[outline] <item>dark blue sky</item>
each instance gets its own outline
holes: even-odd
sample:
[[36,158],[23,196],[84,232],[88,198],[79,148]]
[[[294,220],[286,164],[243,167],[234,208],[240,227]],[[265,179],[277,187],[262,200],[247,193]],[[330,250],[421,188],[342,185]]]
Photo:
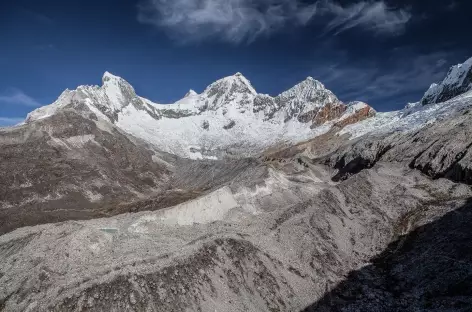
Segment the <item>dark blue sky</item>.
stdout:
[[62,1],[3,0],[0,4],[0,124],[9,124],[23,117],[35,107],[52,103],[65,88],[73,89],[82,84],[100,84],[103,71],[109,71],[126,79],[134,86],[138,94],[160,103],[170,103],[182,97],[191,88],[199,92],[216,79],[239,72],[243,73],[260,93],[277,94],[311,75],[321,81],[344,101],[364,100],[380,111],[399,109],[408,102],[417,101],[431,83],[442,78],[450,66],[464,61],[472,55],[472,42],[470,38],[472,2],[464,0],[424,0],[346,1],[324,0],[317,1],[287,0],[75,0]]

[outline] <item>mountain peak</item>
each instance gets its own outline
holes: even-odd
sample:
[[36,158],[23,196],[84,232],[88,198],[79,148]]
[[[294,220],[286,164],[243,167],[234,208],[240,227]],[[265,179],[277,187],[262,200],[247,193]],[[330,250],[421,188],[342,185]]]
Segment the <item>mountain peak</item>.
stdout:
[[124,79],[118,76],[114,75],[107,71],[106,71],[102,77],[102,81],[103,85],[102,88],[105,93],[110,101],[110,105],[118,109],[128,104],[132,98],[134,98],[136,95],[134,88]]
[[251,93],[257,94],[257,93],[250,82],[242,73],[238,72],[233,75],[225,77],[217,81],[216,83],[220,82],[224,82],[231,85],[233,84],[244,85],[250,89]]
[[439,83],[433,83],[426,92],[421,100],[421,104],[424,105],[443,102],[453,98],[472,89],[472,58],[470,58],[463,63],[451,67],[443,81]]
[[241,101],[247,104],[250,103],[250,99],[258,94],[256,91],[248,80],[239,72],[236,74],[222,78],[209,85],[202,94],[202,96],[208,98],[208,107],[211,109],[216,109],[224,105]]
[[127,81],[121,77],[115,75],[107,71],[106,70],[102,77],[102,82],[103,86],[112,85],[114,85],[122,89],[130,90],[134,91],[134,89],[128,81]]
[[192,89],[190,89],[186,94],[184,97],[185,98],[198,95],[198,93]]
[[225,92],[224,90],[229,92],[234,89],[238,90],[238,92],[247,92],[254,95],[258,94],[248,79],[238,72],[236,74],[222,78],[211,84],[206,88],[205,93],[210,94],[214,92]]
[[317,88],[318,89],[323,89],[325,88],[324,84],[310,76],[308,76],[305,80],[299,83],[300,84],[308,84]]
[[105,72],[102,77],[102,83],[104,84],[112,80],[123,80],[122,78],[112,74],[110,72],[106,71]]
[[281,97],[287,97],[291,98],[295,97],[300,98],[307,100],[318,97],[320,92],[327,93],[331,94],[331,92],[325,88],[325,86],[319,81],[309,76],[304,80],[300,82],[291,88],[284,92],[279,95]]
[[232,76],[231,77],[235,79],[238,82],[236,83],[241,83],[247,87],[252,94],[256,95],[257,93],[256,91],[250,82],[242,73],[238,72]]

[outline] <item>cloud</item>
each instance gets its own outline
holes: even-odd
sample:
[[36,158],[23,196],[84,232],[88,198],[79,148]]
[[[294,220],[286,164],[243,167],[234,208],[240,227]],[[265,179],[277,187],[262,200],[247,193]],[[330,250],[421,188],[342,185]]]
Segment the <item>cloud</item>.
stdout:
[[30,23],[33,22],[41,25],[48,26],[53,26],[55,23],[54,19],[44,14],[39,12],[26,9],[20,9],[21,18]]
[[376,34],[386,34],[393,35],[402,33],[405,29],[406,24],[410,21],[412,16],[406,9],[396,9],[388,7],[384,1],[363,1],[349,5],[344,7],[332,1],[324,1],[323,9],[326,14],[331,14],[333,17],[326,27],[326,31],[336,34],[346,31],[355,27],[361,27]]
[[452,0],[446,5],[446,9],[450,11],[453,11],[457,9],[459,5],[460,4],[455,1],[456,0]]
[[24,121],[25,119],[26,118],[14,117],[0,117],[0,127],[5,126],[9,126],[16,125]]
[[34,19],[39,23],[46,25],[54,25],[54,20],[51,18],[43,14],[35,12],[31,12],[33,16]]
[[0,103],[13,105],[17,105],[33,107],[37,107],[41,105],[40,103],[20,90],[16,89],[12,89],[7,92],[0,94]]
[[302,26],[306,25],[317,17],[326,21],[326,33],[338,34],[353,28],[359,27],[377,34],[393,35],[402,33],[411,18],[411,14],[405,9],[396,9],[388,7],[384,1],[362,1],[345,6],[340,5],[332,0],[320,0],[310,4],[300,0],[144,0],[138,7],[138,21],[164,29],[176,39],[186,42],[193,42],[208,38],[216,38],[235,43],[246,41],[250,42],[262,35],[269,35],[288,26]]
[[401,48],[394,51],[383,59],[354,61],[349,59],[346,54],[339,53],[337,60],[333,64],[324,67],[321,65],[314,69],[318,74],[314,76],[328,86],[344,101],[360,100],[365,101],[382,111],[402,108],[409,102],[419,101],[424,93],[433,82],[441,81],[452,64],[447,60],[452,58],[452,52],[441,51],[427,54],[418,54],[407,48]]
[[34,46],[35,49],[42,51],[51,51],[56,49],[56,46],[54,44],[48,43],[50,44],[39,44]]
[[166,29],[175,37],[185,41],[196,41],[210,37],[217,37],[230,42],[238,43],[245,40],[251,41],[261,35],[266,35],[278,30],[287,25],[304,25],[310,21],[317,11],[317,4],[306,5],[296,0],[147,0],[138,6],[138,20],[142,23],[149,24]]

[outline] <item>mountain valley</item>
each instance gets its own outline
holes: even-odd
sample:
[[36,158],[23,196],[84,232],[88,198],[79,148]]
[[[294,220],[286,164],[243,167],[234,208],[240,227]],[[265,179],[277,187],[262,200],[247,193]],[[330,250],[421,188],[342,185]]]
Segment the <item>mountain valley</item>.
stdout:
[[443,82],[432,85],[421,100],[395,112],[377,112],[365,102],[343,102],[320,82],[310,77],[277,96],[261,95],[241,73],[220,79],[199,93],[192,90],[174,104],[158,104],[137,95],[130,83],[106,71],[101,86],[83,86],[63,92],[55,102],[31,112],[23,123],[0,130],[0,311],[470,311],[472,307],[472,259],[470,233],[472,182],[472,58],[450,70]]

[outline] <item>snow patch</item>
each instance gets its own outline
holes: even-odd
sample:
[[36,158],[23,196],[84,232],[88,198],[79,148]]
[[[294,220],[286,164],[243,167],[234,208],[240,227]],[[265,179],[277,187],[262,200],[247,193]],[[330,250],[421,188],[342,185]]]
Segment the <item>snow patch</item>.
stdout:
[[346,133],[351,135],[350,139],[357,138],[369,133],[377,134],[398,131],[413,131],[419,129],[428,125],[439,119],[448,117],[461,113],[462,109],[471,106],[470,100],[472,97],[472,90],[465,93],[446,102],[426,105],[417,105],[397,111],[382,113],[377,113],[376,116],[347,126],[337,133],[341,135]]
[[224,219],[225,215],[231,210],[239,206],[232,193],[229,187],[224,187],[209,194],[194,200],[189,201],[170,208],[151,213],[141,217],[129,227],[129,231],[137,233],[148,233],[147,228],[157,226],[160,224],[185,226],[183,225],[204,224]]
[[89,200],[91,202],[97,202],[103,199],[103,196],[101,194],[93,192],[94,191],[89,190],[85,190],[83,193]]
[[91,142],[96,144],[99,145],[95,140],[95,136],[93,135],[80,135],[78,136],[73,136],[65,139],[66,142],[72,146],[76,148],[81,148],[87,144],[87,143]]

